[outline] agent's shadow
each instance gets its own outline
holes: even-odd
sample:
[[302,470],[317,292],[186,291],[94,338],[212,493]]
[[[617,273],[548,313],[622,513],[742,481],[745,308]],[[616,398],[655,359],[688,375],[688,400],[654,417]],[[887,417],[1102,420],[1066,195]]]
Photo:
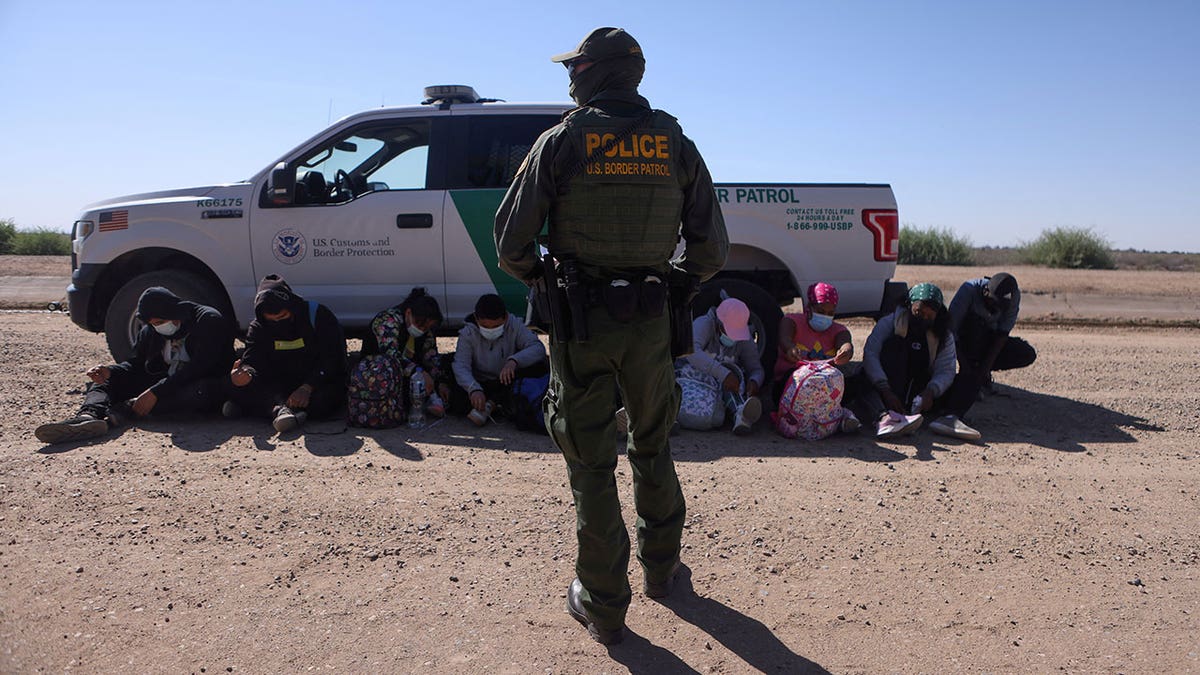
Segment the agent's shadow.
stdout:
[[[828,674],[829,670],[796,653],[780,640],[762,623],[710,598],[697,595],[692,584],[690,568],[685,565],[680,570],[673,594],[660,602],[683,620],[699,628],[740,658],[752,669],[761,672],[776,672]],[[632,633],[625,642],[609,649],[610,656],[627,667],[633,673],[697,672],[667,651]]]

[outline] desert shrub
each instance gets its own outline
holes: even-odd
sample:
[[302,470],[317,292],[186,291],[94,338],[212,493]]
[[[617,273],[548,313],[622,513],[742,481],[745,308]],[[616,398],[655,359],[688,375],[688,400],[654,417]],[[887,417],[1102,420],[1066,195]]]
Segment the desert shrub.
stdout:
[[1056,268],[1083,269],[1115,269],[1116,262],[1109,243],[1105,238],[1088,228],[1077,228],[1061,227],[1043,231],[1035,241],[1022,245],[1022,261],[1032,264]]
[[972,265],[974,261],[974,252],[970,242],[966,239],[958,236],[948,229],[931,228],[927,229],[920,229],[905,224],[900,230],[898,263],[903,264],[949,265]]
[[0,219],[0,255],[11,254],[16,233],[16,226],[14,221],[10,219]]
[[69,255],[71,251],[70,236],[64,233],[42,228],[38,228],[33,230],[16,232],[14,240],[12,253],[19,255]]

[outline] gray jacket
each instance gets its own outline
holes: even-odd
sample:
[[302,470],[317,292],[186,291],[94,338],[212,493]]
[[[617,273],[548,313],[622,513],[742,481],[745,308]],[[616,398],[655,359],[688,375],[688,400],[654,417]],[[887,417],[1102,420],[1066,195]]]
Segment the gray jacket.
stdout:
[[733,346],[727,347],[720,342],[721,330],[715,307],[706,314],[696,318],[693,323],[693,353],[678,360],[675,366],[680,367],[685,362],[700,371],[716,379],[718,383],[723,382],[730,372],[729,364],[736,365],[744,375],[744,382],[754,381],[761,387],[765,378],[765,374],[756,345],[752,340],[737,341]]
[[545,346],[520,319],[509,313],[504,326],[504,333],[497,340],[487,340],[483,338],[473,317],[468,317],[467,322],[460,331],[453,363],[453,370],[456,381],[468,392],[483,389],[478,380],[493,381],[499,379],[499,373],[508,359],[513,359],[519,368],[527,367],[546,359]]
[[[910,311],[907,307],[900,306],[890,315],[880,319],[868,337],[864,348],[863,365],[870,382],[877,387],[887,382],[888,378],[881,365],[880,355],[884,342],[894,335],[902,337],[907,336]],[[939,345],[937,338],[930,332],[927,336],[932,372],[928,386],[934,393],[935,397],[940,396],[948,390],[955,376],[956,362],[956,349],[953,331],[947,330],[944,344]]]

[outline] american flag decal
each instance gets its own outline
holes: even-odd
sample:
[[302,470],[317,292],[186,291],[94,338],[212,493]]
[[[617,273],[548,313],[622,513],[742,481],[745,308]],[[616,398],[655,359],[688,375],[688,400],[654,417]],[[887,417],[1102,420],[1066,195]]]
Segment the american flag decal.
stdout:
[[102,212],[98,219],[99,225],[98,230],[102,232],[128,229],[128,210],[120,210],[118,211]]

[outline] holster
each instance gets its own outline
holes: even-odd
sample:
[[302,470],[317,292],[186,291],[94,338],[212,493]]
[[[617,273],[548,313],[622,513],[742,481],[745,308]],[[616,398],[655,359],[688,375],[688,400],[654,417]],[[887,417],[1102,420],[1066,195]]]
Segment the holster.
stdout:
[[535,279],[530,289],[531,301],[536,317],[535,321],[544,328],[548,328],[552,343],[559,344],[570,341],[572,337],[570,314],[566,292],[559,281],[552,257],[547,253],[543,258],[541,275]]
[[682,270],[672,269],[668,279],[668,290],[670,317],[670,346],[672,358],[678,358],[691,354],[694,348],[693,341],[692,301],[699,292],[700,284],[699,276],[686,274]]

